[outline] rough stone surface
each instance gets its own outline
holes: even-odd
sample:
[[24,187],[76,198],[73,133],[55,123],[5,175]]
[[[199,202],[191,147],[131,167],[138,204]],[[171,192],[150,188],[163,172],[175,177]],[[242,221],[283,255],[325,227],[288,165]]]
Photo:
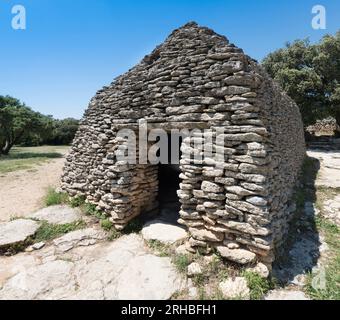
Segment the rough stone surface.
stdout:
[[255,267],[248,268],[247,270],[249,271],[257,274],[263,278],[268,278],[270,274],[270,272],[267,266],[262,263],[258,263]]
[[327,218],[339,226],[340,226],[340,195],[338,195],[331,199],[324,202],[324,209],[323,213],[326,217]]
[[40,243],[36,243],[32,245],[32,247],[34,250],[38,250],[42,249],[45,245],[45,242],[38,242]]
[[[54,244],[46,246],[40,250],[27,253],[23,253],[10,257],[0,257],[0,300],[17,299],[42,300],[77,299],[113,300],[120,299],[168,299],[176,292],[182,290],[185,283],[177,273],[171,263],[169,258],[162,258],[150,254],[144,246],[141,237],[135,234],[122,237],[114,242],[100,241],[93,244],[87,242],[87,246],[82,242],[73,242],[73,248],[64,253],[59,246],[65,241],[56,240]],[[87,231],[86,234],[97,234],[97,229],[92,232]],[[69,234],[70,238],[75,239],[74,235]]]
[[308,155],[313,158],[318,159],[322,163],[319,170],[318,174],[318,178],[316,182],[316,186],[322,186],[330,188],[340,188],[340,169],[339,165],[340,153],[339,151],[332,151],[312,150],[308,150]]
[[51,224],[57,224],[59,225],[72,223],[80,220],[82,216],[80,210],[76,208],[71,208],[68,206],[61,205],[57,205],[55,206],[51,206],[40,210],[33,214],[32,214],[31,218],[38,219],[36,220],[46,221]]
[[270,292],[265,298],[265,300],[310,300],[304,293],[300,291],[290,290],[275,290],[277,291]]
[[256,254],[243,249],[230,249],[226,247],[221,247],[220,245],[217,249],[221,256],[226,259],[243,265],[245,264],[249,264],[255,261],[256,257]]
[[[191,236],[188,243],[193,251],[203,247],[221,246],[226,238],[238,244],[241,249],[255,253],[258,259],[267,264],[273,262],[275,249],[283,243],[291,216],[292,190],[295,185],[305,154],[304,131],[298,107],[265,72],[260,66],[224,37],[194,23],[189,23],[174,31],[164,42],[127,73],[117,78],[113,83],[99,91],[91,101],[74,140],[72,149],[67,159],[62,180],[62,188],[72,196],[82,196],[108,214],[117,229],[123,229],[131,219],[144,212],[155,209],[158,205],[158,166],[150,164],[132,164],[127,160],[120,160],[119,155],[133,142],[128,138],[119,134],[120,129],[133,129],[138,139],[139,125],[146,121],[149,129],[163,129],[170,133],[172,129],[197,129],[194,133],[184,138],[181,145],[182,154],[179,169],[179,176],[182,181],[178,195],[181,204],[180,223],[187,227]],[[214,154],[197,160],[193,156],[203,154],[202,145],[211,145]],[[210,129],[210,135],[201,130]],[[218,134],[219,139],[213,139]],[[140,153],[137,147],[136,154]]]
[[108,235],[100,229],[88,228],[86,229],[82,229],[71,232],[53,241],[54,245],[56,246],[59,251],[65,252],[70,250],[76,246],[86,246],[95,244],[99,240],[104,240]]
[[184,228],[167,223],[161,220],[154,220],[149,222],[143,227],[142,231],[142,235],[145,240],[156,240],[162,243],[167,244],[171,244],[178,243],[183,241],[188,237],[187,233]]
[[219,284],[219,288],[221,291],[225,299],[249,299],[250,297],[250,290],[247,283],[246,279],[242,277],[237,277],[233,279],[230,278],[224,281]]
[[28,239],[29,237],[34,236],[39,227],[39,223],[32,220],[18,219],[19,220],[14,220],[10,222],[0,224],[0,249],[5,248],[12,245],[21,243]]
[[181,286],[181,282],[169,258],[160,258],[149,254],[138,256],[131,260],[131,263],[123,270],[118,279],[116,289],[117,293],[117,298],[121,300],[138,300],[142,299],[149,300],[168,300]]
[[187,272],[188,276],[192,276],[202,274],[202,270],[200,265],[197,263],[191,263],[188,267],[188,268]]

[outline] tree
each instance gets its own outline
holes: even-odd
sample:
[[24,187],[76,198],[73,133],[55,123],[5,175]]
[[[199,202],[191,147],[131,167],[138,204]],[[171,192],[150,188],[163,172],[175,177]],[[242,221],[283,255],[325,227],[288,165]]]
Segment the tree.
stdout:
[[298,40],[292,43],[288,43],[285,48],[276,51],[268,55],[263,61],[263,65],[269,74],[280,83],[283,88],[296,102],[299,105],[305,126],[315,123],[316,120],[324,118],[328,116],[333,116],[336,120],[338,125],[340,125],[340,31],[334,36],[327,35],[317,44],[311,45],[308,40]]
[[39,113],[32,110],[24,104],[19,101],[19,100],[9,96],[0,96],[0,154],[7,155],[12,147],[16,144],[20,143],[31,135],[36,134],[44,135],[49,128],[46,121],[46,117]]
[[66,145],[71,143],[78,129],[79,125],[79,120],[78,120],[71,118],[65,118],[67,119],[59,120],[54,120],[54,129],[50,139],[47,140],[47,143],[49,143],[57,145]]

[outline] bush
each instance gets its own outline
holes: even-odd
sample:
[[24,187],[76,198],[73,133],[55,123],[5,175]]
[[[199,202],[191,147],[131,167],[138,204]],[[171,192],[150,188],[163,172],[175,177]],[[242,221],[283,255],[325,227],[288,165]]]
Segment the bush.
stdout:
[[250,296],[251,300],[258,300],[262,299],[267,292],[273,288],[273,284],[268,280],[262,277],[256,273],[246,271],[242,275],[246,278],[250,291]]
[[68,202],[68,195],[64,193],[59,193],[52,188],[49,188],[46,196],[44,201],[46,206],[48,206],[64,204]]
[[113,225],[113,223],[108,219],[103,219],[105,220],[101,220],[100,224],[102,228],[106,231],[110,231],[112,229]]

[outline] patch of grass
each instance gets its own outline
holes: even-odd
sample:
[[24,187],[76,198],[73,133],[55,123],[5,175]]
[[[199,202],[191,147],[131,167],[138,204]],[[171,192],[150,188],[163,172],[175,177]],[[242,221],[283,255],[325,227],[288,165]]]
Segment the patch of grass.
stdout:
[[214,292],[210,297],[210,300],[220,300],[218,301],[224,300],[224,297],[222,291],[218,288],[216,288]]
[[85,227],[85,223],[82,221],[78,221],[73,223],[60,225],[51,224],[45,221],[43,221],[36,234],[34,240],[36,243],[44,241],[49,241],[68,233]]
[[317,193],[316,206],[320,211],[324,210],[324,205],[323,203],[327,200],[331,199],[340,194],[340,188],[327,188],[329,187],[320,186],[319,188],[318,186]]
[[202,286],[198,288],[198,299],[201,300],[208,300],[208,297],[205,291],[204,286],[203,288]]
[[172,260],[176,268],[180,273],[185,273],[186,275],[188,265],[193,261],[189,255],[182,254],[178,254],[180,255],[174,255]]
[[68,195],[64,193],[59,193],[52,188],[49,188],[45,197],[44,202],[46,206],[48,206],[64,204],[68,203]]
[[78,197],[74,197],[69,200],[69,203],[72,208],[80,207],[84,204],[86,199],[85,196],[76,196]]
[[166,257],[170,255],[170,250],[169,246],[166,245],[157,240],[151,240],[147,242],[147,243],[150,249],[155,252],[158,256],[162,257]]
[[0,158],[0,173],[6,173],[13,172],[19,170],[25,170],[30,169],[37,165],[42,164],[52,159],[61,158],[68,147],[62,146],[44,146],[42,147],[14,147],[7,156],[2,155]]
[[109,241],[113,241],[118,239],[119,238],[123,236],[123,234],[121,232],[114,229],[112,229],[110,234],[108,238]]
[[97,211],[97,206],[94,204],[88,203],[84,203],[81,207],[82,211],[87,215],[93,216],[97,218],[98,219],[103,220],[101,219],[106,219],[106,215],[102,212],[98,210]]
[[247,271],[243,271],[245,272],[242,272],[242,276],[246,278],[250,291],[250,299],[253,300],[261,300],[268,291],[272,289],[274,287],[270,280],[268,280],[255,273]]
[[215,274],[217,274],[217,278],[219,282],[221,282],[225,280],[230,276],[229,271],[227,268],[224,268],[220,270]]
[[197,274],[192,277],[193,284],[198,287],[202,287],[204,284],[206,279],[204,275],[205,274]]
[[[330,255],[329,261],[320,274],[314,274],[310,273],[307,278],[305,289],[306,293],[312,298],[318,300],[340,300],[340,232],[339,227],[326,219],[322,217],[317,217],[316,222],[318,230],[324,234],[326,243],[329,247]],[[325,287],[319,286],[315,286],[315,281],[318,282],[318,280],[324,281]]]
[[106,231],[110,231],[113,227],[113,223],[108,219],[105,219],[100,221],[100,226]]

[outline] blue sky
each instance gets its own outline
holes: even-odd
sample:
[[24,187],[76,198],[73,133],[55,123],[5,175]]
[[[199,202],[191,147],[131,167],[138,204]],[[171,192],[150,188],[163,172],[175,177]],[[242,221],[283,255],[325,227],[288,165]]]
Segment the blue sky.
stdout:
[[[194,21],[209,27],[222,34],[254,58],[260,60],[270,52],[283,46],[285,42],[308,37],[313,41],[317,41],[326,33],[335,33],[340,27],[340,1],[335,0],[168,0],[119,0],[0,0],[0,95],[8,94],[17,97],[36,110],[46,114],[51,114],[57,118],[72,117],[80,118],[87,106],[90,99],[99,88],[110,83],[114,77],[126,71],[138,62],[158,44],[162,43],[171,31],[189,21]],[[14,31],[11,27],[11,8],[17,4],[24,5],[27,11],[27,29]],[[314,30],[311,26],[312,15],[311,10],[315,4],[325,5],[327,12],[327,30]]]

